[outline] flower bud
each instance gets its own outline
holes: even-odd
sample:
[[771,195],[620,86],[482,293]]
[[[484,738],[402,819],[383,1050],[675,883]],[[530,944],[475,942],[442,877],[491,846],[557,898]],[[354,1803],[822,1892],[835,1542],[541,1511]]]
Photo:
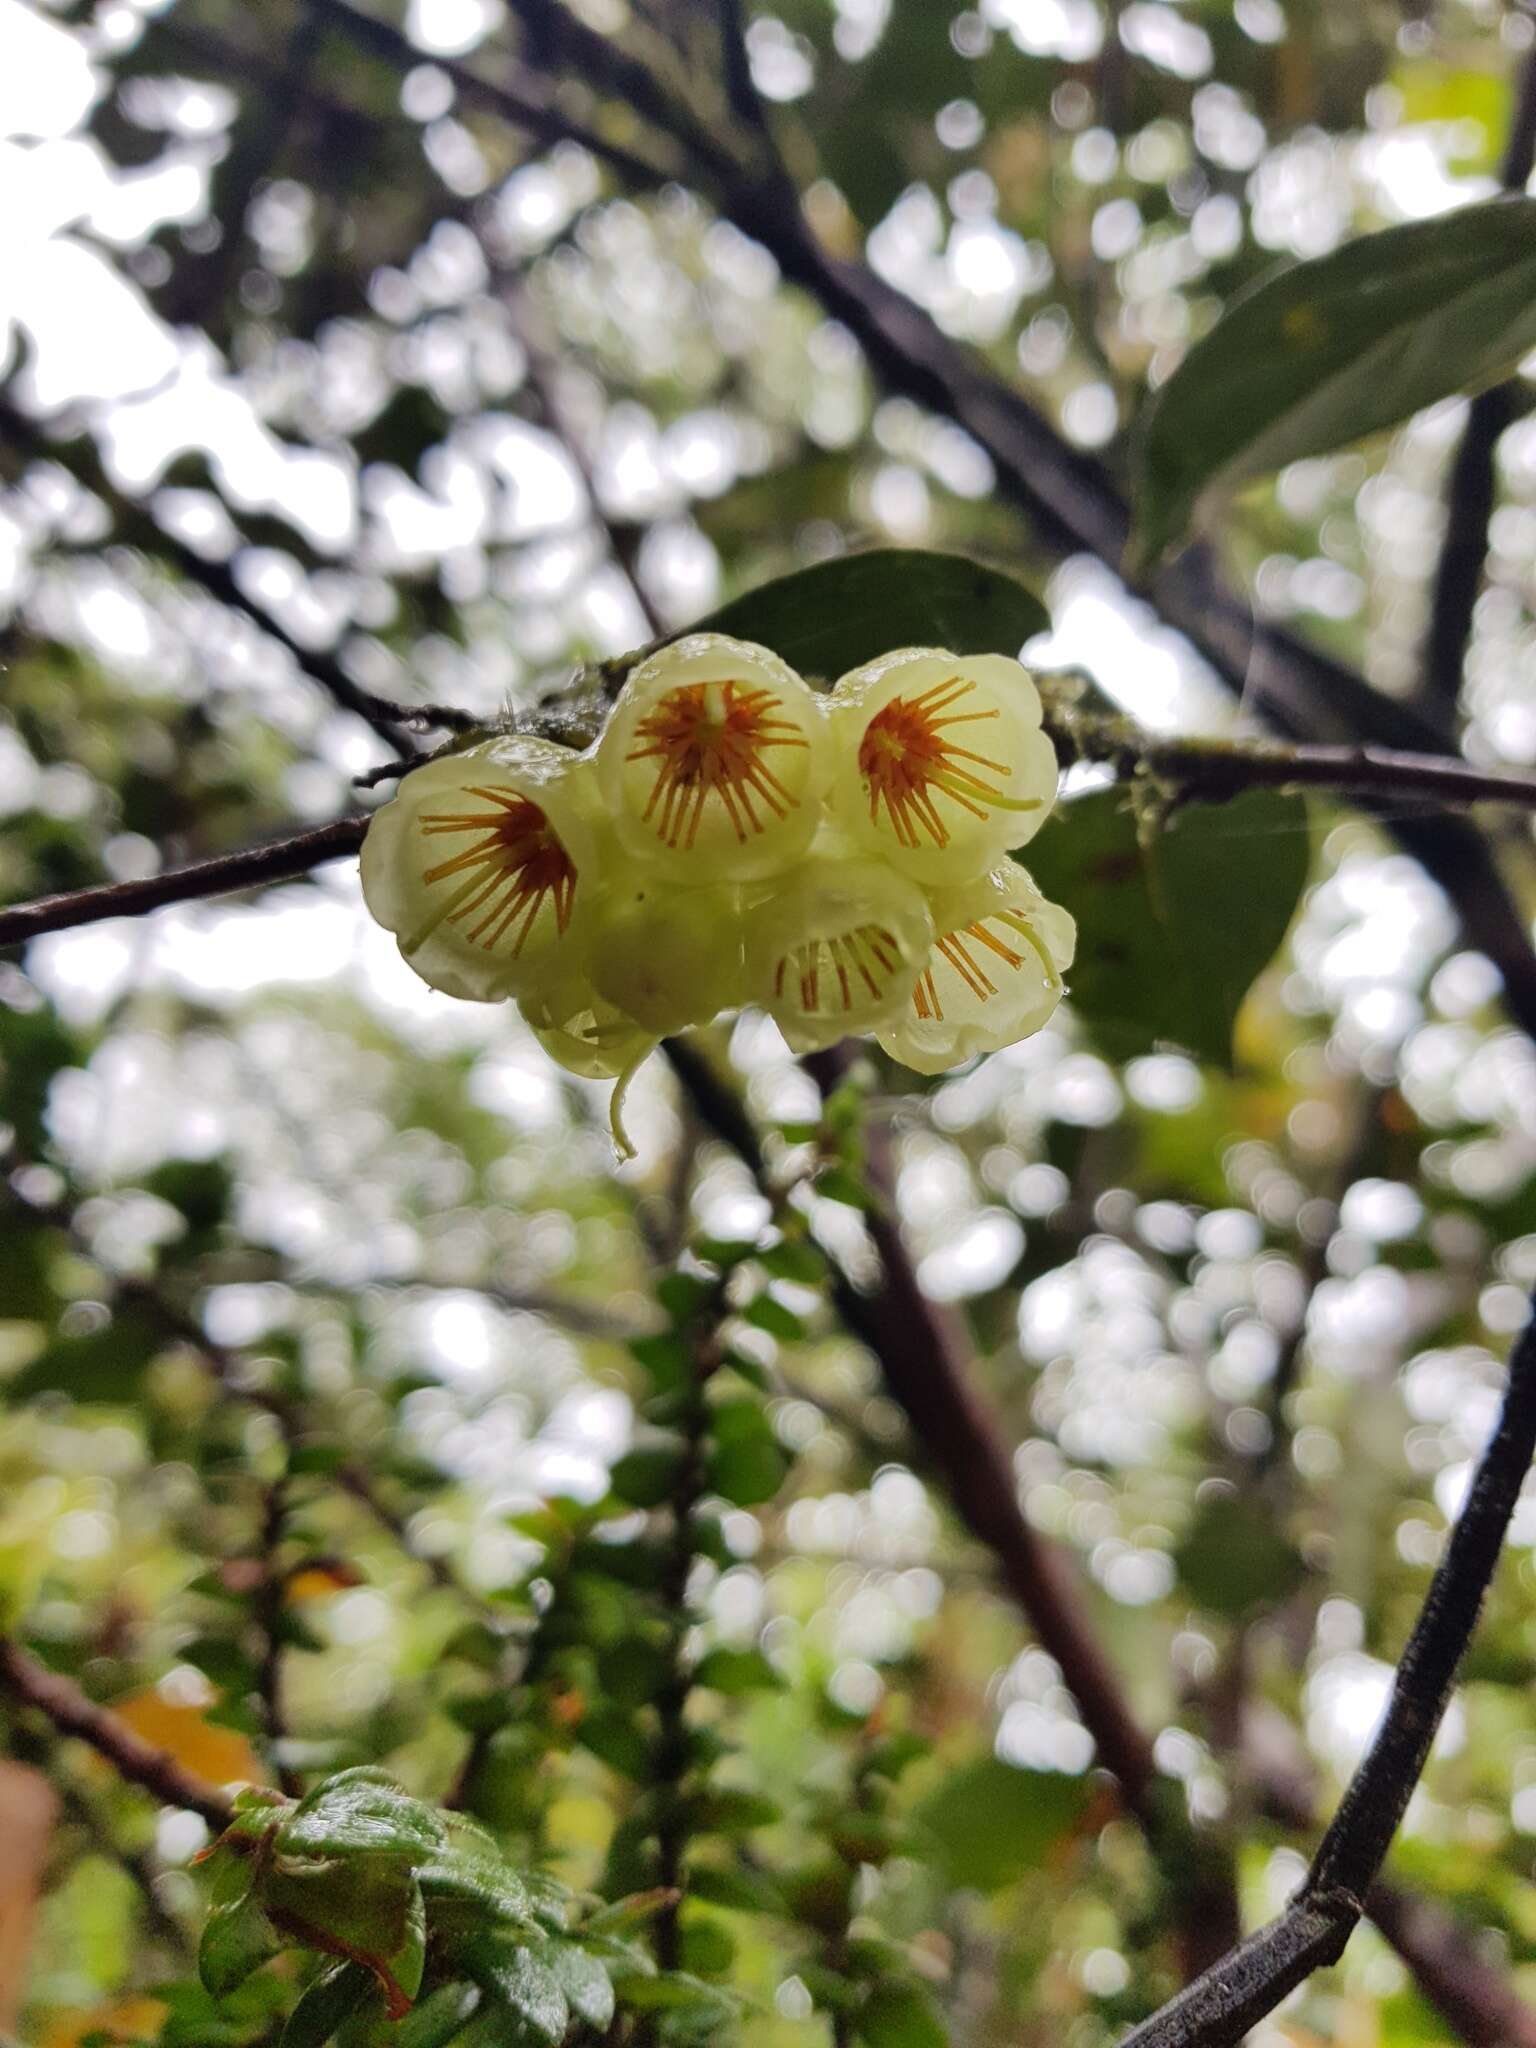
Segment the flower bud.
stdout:
[[930,902],[937,936],[901,1018],[877,1034],[881,1047],[905,1065],[925,1075],[941,1072],[979,1053],[996,1051],[1038,1031],[1054,1012],[1064,991],[1062,977],[1075,951],[1075,923],[1066,911],[1045,899],[1024,869],[1007,862],[977,881],[930,893]]
[[793,670],[765,648],[712,633],[699,633],[659,649],[631,672],[596,751],[607,815],[625,849],[676,881],[694,886],[768,876],[793,863],[815,834],[828,760],[820,702]]
[[455,997],[489,1002],[518,994],[571,959],[579,943],[572,933],[578,906],[592,885],[595,844],[580,792],[580,756],[551,742],[528,736],[501,737],[434,759],[403,777],[398,794],[373,817],[362,847],[360,880],[371,915],[396,935],[402,956],[427,983]]
[[815,852],[747,912],[745,936],[747,997],[775,1018],[794,1052],[814,1050],[896,1018],[909,998],[917,972],[930,947],[934,926],[921,890],[880,862],[849,856],[833,841],[829,850]]
[[1053,747],[1041,729],[1040,699],[1028,672],[1013,659],[990,655],[957,657],[942,650],[906,648],[843,675],[825,704],[836,747],[830,803],[841,825],[867,853],[878,853],[910,877],[929,885],[960,881],[1030,839],[1056,798],[1057,766]]

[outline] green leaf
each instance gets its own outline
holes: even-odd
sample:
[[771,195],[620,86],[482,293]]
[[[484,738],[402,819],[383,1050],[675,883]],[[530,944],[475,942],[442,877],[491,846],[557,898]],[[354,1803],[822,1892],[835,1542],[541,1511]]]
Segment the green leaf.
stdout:
[[605,2032],[613,2020],[615,2008],[615,1996],[609,1975],[597,1958],[572,1944],[558,1943],[551,1946],[545,1959],[573,2014],[599,2032]]
[[1504,197],[1364,237],[1325,257],[1288,266],[1239,297],[1148,403],[1139,435],[1132,560],[1144,569],[1185,531],[1203,494],[1345,446],[1450,395],[1487,386],[1509,372],[1536,343],[1536,199]]
[[44,1351],[5,1384],[6,1397],[15,1402],[45,1393],[60,1392],[81,1403],[131,1403],[137,1400],[145,1369],[165,1344],[163,1332],[144,1313],[132,1308],[120,1310],[98,1328],[71,1336],[53,1335]]
[[551,1967],[523,1945],[489,1940],[473,1944],[467,1952],[468,1966],[487,1991],[513,2012],[536,2037],[554,2045],[562,2040],[570,2019],[567,1997]]
[[814,1182],[815,1192],[821,1197],[863,1210],[869,1209],[872,1205],[871,1193],[859,1176],[846,1166],[835,1164],[817,1175]]
[[1267,1510],[1258,1503],[1234,1495],[1218,1496],[1203,1502],[1176,1555],[1181,1585],[1200,1605],[1222,1615],[1238,1617],[1257,1605],[1272,1606],[1294,1591],[1306,1574],[1303,1560]]
[[309,1793],[279,1830],[276,1846],[283,1855],[327,1857],[381,1855],[415,1861],[431,1857],[445,1845],[448,1836],[442,1819],[434,1808],[408,1794],[367,1766],[335,1776]]
[[790,1462],[761,1406],[754,1400],[747,1398],[721,1403],[710,1411],[711,1443],[705,1474],[709,1488],[737,1506],[751,1506],[768,1500],[780,1489]]
[[1013,577],[967,557],[930,551],[884,548],[842,556],[784,576],[743,595],[700,621],[697,629],[731,634],[769,647],[802,673],[829,679],[893,649],[908,645],[944,647],[958,654],[987,653],[1017,654],[1028,639],[1049,628],[1049,617],[1038,598]]
[[279,2040],[279,2048],[324,2048],[347,2018],[376,1989],[371,1974],[355,1962],[345,1961],[330,1965],[309,1985],[290,2015]]
[[730,1695],[739,1695],[759,1690],[781,1689],[784,1681],[761,1650],[755,1648],[739,1649],[721,1646],[707,1652],[693,1673],[693,1683]]
[[744,1867],[727,1869],[694,1864],[690,1869],[688,1883],[689,1896],[732,1911],[782,1915],[785,1910],[785,1899],[779,1887],[760,1872]]
[[1025,863],[1048,897],[1063,903],[1079,921],[1077,957],[1067,977],[1070,1001],[1103,1051],[1120,1060],[1169,1042],[1218,1065],[1231,1067],[1233,1027],[1247,990],[1283,942],[1311,865],[1306,806],[1301,797],[1261,789],[1221,806],[1193,805],[1180,810],[1146,850],[1139,844],[1134,818],[1117,791],[1098,792],[1066,805],[1026,850]]
[[281,1951],[282,1941],[253,1889],[247,1889],[239,1897],[213,1904],[205,1924],[198,1951],[198,1975],[206,1991],[220,1997],[236,1989],[252,1972]]
[[858,2036],[872,2048],[946,2048],[948,2036],[928,1994],[918,1984],[889,1980],[875,1985],[854,2018]]
[[353,1959],[371,1971],[384,1990],[392,2019],[406,2011],[421,1981],[425,1935],[424,1901],[408,1863],[391,1857],[353,1856],[307,1867],[294,1861],[277,1864],[263,1878],[262,1896],[273,1917],[295,1943]]
[[390,2048],[445,2048],[476,2013],[483,1997],[478,1987],[468,1983],[456,1983],[441,1987],[418,2005],[398,2023],[390,2037]]
[[781,1342],[796,1342],[805,1335],[804,1326],[800,1318],[769,1293],[764,1293],[755,1298],[742,1312],[745,1321],[773,1336]]
[[1052,1847],[1078,1823],[1092,1793],[1088,1778],[1022,1769],[988,1757],[951,1774],[920,1808],[917,1816],[943,1880],[952,1886],[992,1891],[1041,1866]]
[[675,1435],[657,1433],[642,1440],[617,1460],[610,1472],[610,1488],[617,1497],[633,1507],[654,1508],[670,1496],[688,1456],[686,1441]]
[[617,1774],[637,1783],[644,1783],[652,1773],[654,1758],[650,1741],[628,1712],[617,1707],[600,1707],[586,1713],[576,1731],[579,1742]]
[[697,1830],[728,1835],[744,1834],[776,1823],[782,1818],[781,1811],[775,1802],[762,1795],[735,1788],[709,1788],[698,1793],[689,1803],[690,1820]]

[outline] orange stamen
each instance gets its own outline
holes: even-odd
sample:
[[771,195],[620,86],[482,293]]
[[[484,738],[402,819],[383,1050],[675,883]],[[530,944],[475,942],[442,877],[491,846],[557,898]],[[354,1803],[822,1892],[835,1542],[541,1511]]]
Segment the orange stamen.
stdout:
[[[1048,986],[1060,990],[1060,975],[1044,946],[1021,915],[1005,910],[939,937],[935,949],[976,1001],[983,1003],[999,992],[985,965],[972,954],[967,940],[986,949],[1013,972],[1026,965],[1026,954],[1032,954],[1042,969]],[[944,1013],[932,967],[921,975],[913,993],[914,1011],[919,1020],[944,1022]],[[988,928],[989,924],[999,925],[1025,943],[1023,952]]]
[[840,935],[813,939],[793,949],[779,960],[774,977],[775,996],[781,999],[791,970],[798,984],[801,1011],[808,1015],[848,1016],[856,1008],[856,983],[862,984],[871,1001],[879,1002],[902,967],[900,951],[893,934],[881,927],[867,924]]
[[916,849],[925,834],[937,848],[949,845],[950,831],[935,802],[939,795],[980,820],[995,810],[1026,811],[1039,808],[1039,801],[1010,798],[1002,786],[1010,772],[1006,763],[959,745],[946,735],[946,728],[999,718],[1000,710],[960,711],[952,709],[976,688],[974,683],[955,675],[912,698],[894,697],[868,722],[859,750],[858,764],[870,800],[870,822],[878,824],[882,803],[898,845]]
[[566,932],[574,902],[576,869],[541,807],[514,790],[475,786],[465,792],[490,808],[425,814],[419,820],[425,838],[474,832],[482,835],[463,850],[425,870],[423,880],[430,886],[460,874],[467,877],[422,933],[420,943],[440,921],[460,926],[469,942],[493,952],[515,927],[517,933],[509,949],[513,958],[520,954],[547,900],[552,902],[559,933]]
[[643,816],[669,848],[693,848],[710,797],[717,798],[740,844],[766,830],[758,807],[780,820],[800,803],[766,765],[763,756],[775,747],[809,748],[810,742],[793,719],[773,715],[783,707],[773,690],[726,679],[723,683],[692,683],[670,690],[638,724],[628,761],[656,761],[656,776]]

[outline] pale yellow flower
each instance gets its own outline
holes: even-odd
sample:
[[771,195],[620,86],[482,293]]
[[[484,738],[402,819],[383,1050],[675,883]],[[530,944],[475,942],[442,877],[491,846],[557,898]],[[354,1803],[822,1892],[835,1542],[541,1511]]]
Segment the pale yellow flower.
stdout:
[[607,817],[626,851],[684,885],[709,885],[773,875],[793,863],[809,844],[817,828],[828,758],[821,708],[815,695],[785,662],[765,648],[713,633],[699,633],[659,649],[631,672],[596,751]]
[[360,879],[372,915],[396,936],[402,956],[425,981],[454,997],[488,1002],[517,995],[573,961],[579,948],[580,913],[594,880],[595,838],[582,794],[580,756],[543,739],[505,736],[430,761],[403,778],[398,795],[372,818],[362,849]]
[[1055,1011],[1064,991],[1063,976],[1075,953],[1076,924],[1065,910],[1046,899],[1023,869],[1010,862],[973,882],[930,893],[936,938],[900,1018],[877,1033],[880,1045],[896,1059],[919,1073],[937,1074],[979,1053],[996,1051],[1038,1031]]
[[839,678],[825,706],[836,744],[830,803],[841,827],[864,848],[925,885],[957,882],[993,864],[1003,852],[1026,843],[1043,822],[1056,798],[1057,764],[1051,743],[1041,729],[1040,697],[1027,671],[1016,660],[992,655],[958,657],[936,649],[904,649],[881,657]]

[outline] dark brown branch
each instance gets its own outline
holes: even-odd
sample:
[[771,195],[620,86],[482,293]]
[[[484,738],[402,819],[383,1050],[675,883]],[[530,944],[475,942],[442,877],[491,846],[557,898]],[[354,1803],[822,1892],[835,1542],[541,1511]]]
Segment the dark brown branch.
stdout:
[[[1495,500],[1495,452],[1498,441],[1521,412],[1524,402],[1516,383],[1507,382],[1474,396],[1452,469],[1447,492],[1446,527],[1438,562],[1423,664],[1421,695],[1427,713],[1446,733],[1454,730],[1463,670],[1488,549],[1489,528]],[[1512,124],[1501,169],[1501,183],[1506,191],[1524,192],[1536,163],[1536,53],[1533,49],[1524,63]]]
[[109,918],[141,916],[166,905],[235,892],[304,874],[323,863],[357,853],[369,820],[359,814],[281,839],[146,878],[67,892],[0,910],[0,947],[23,944],[47,932],[76,927]]
[[0,396],[0,421],[7,439],[35,460],[51,461],[64,468],[112,513],[117,540],[160,558],[219,603],[238,612],[285,649],[303,674],[341,707],[360,717],[392,750],[399,751],[404,731],[431,721],[427,709],[417,711],[391,703],[355,683],[334,655],[306,647],[276,620],[244,595],[229,563],[208,559],[160,527],[147,506],[119,489],[108,474],[89,435],[52,439],[43,423]]
[[[503,59],[500,76],[490,80],[451,58],[435,55],[431,61],[451,79],[461,99],[470,106],[497,113],[545,144],[574,140],[641,190],[659,186],[671,174],[670,170],[605,137],[598,125],[588,124],[548,99],[542,80]],[[342,0],[304,0],[311,11],[362,48],[407,72],[424,61],[422,52],[389,23]]]
[[116,1715],[92,1702],[74,1683],[37,1662],[9,1638],[0,1636],[0,1686],[22,1703],[41,1712],[59,1733],[81,1739],[112,1763],[122,1777],[150,1792],[164,1804],[198,1812],[216,1833],[228,1825],[233,1804],[223,1790],[189,1772],[173,1755],[148,1743]]
[[1292,1907],[1225,1958],[1129,2036],[1121,2048],[1230,2048],[1308,1974],[1342,1955],[1424,1767],[1495,1568],[1536,1444],[1536,1322],[1534,1317],[1513,1348],[1503,1409],[1398,1668],[1384,1722],[1345,1794]]
[[1536,808],[1536,775],[1481,769],[1457,757],[1371,746],[1289,745],[1279,742],[1198,738],[1167,738],[1149,733],[1125,719],[1070,716],[1047,721],[1063,765],[1075,759],[1112,764],[1122,776],[1148,775],[1171,786],[1182,800],[1222,802],[1253,788],[1319,789],[1375,797],[1393,805],[1412,800],[1442,805],[1498,802],[1526,809]]

